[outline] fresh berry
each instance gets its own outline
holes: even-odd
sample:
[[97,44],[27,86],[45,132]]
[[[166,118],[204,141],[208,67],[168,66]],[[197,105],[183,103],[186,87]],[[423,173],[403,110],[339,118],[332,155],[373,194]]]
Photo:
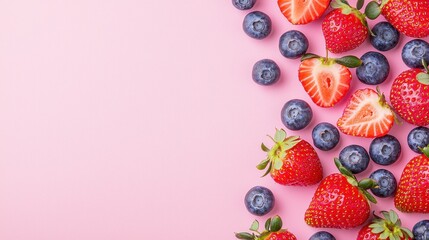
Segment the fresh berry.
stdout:
[[375,217],[370,224],[366,225],[359,231],[358,235],[357,240],[376,240],[380,239],[401,240],[411,240],[413,236],[412,232],[408,229],[400,225],[402,225],[397,213],[392,210],[388,211],[390,212],[385,211],[381,211],[384,218],[375,215]]
[[245,205],[247,209],[250,213],[258,216],[262,216],[270,212],[273,208],[275,203],[275,199],[273,194],[272,191],[267,188],[260,186],[255,186],[249,190],[245,196]]
[[383,198],[390,197],[394,196],[395,193],[397,188],[397,182],[395,176],[389,171],[385,169],[379,169],[370,174],[370,178],[374,180],[377,184],[378,186],[371,189],[371,192],[376,196]]
[[429,220],[424,220],[417,222],[414,226],[412,232],[414,236],[414,240],[428,240],[429,238]]
[[352,77],[350,70],[346,66],[342,65],[346,61],[353,64],[344,64],[350,67],[358,67],[362,62],[358,58],[350,56],[337,59],[329,58],[323,58],[313,54],[307,54],[303,56],[298,72],[298,77],[305,90],[315,104],[321,107],[332,107],[342,99],[349,90]]
[[250,9],[255,5],[256,1],[257,0],[232,0],[232,3],[237,9],[242,10],[246,10]]
[[281,11],[286,18],[293,24],[306,24],[320,18],[325,11],[329,7],[330,0],[278,0],[278,5]]
[[429,43],[423,40],[419,39],[415,39],[410,41],[405,44],[402,50],[402,59],[403,61],[408,67],[413,68],[423,68],[422,59],[423,59],[427,62],[429,62]]
[[259,222],[256,220],[253,222],[249,230],[253,231],[251,233],[245,232],[235,233],[236,238],[240,239],[251,240],[298,240],[293,234],[286,230],[282,228],[282,219],[278,216],[274,216],[273,218],[269,218],[265,223],[265,230],[261,232],[259,230]]
[[356,145],[350,145],[342,149],[339,155],[339,160],[343,166],[354,174],[357,174],[362,172],[367,169],[369,162],[369,156],[367,152],[362,146]]
[[263,144],[261,146],[263,151],[267,152],[267,158],[260,163],[257,167],[260,170],[267,168],[266,172],[264,176],[270,173],[275,182],[284,185],[291,185],[306,186],[318,183],[322,178],[323,172],[321,163],[317,154],[313,147],[306,141],[295,136],[287,137],[285,131],[282,129],[276,131],[274,138],[270,137],[274,142],[276,144],[270,149]]
[[305,216],[305,220],[308,225],[319,228],[345,228],[343,229],[353,228],[363,224],[369,217],[370,213],[370,208],[369,201],[376,203],[375,199],[366,189],[374,187],[376,183],[371,179],[363,179],[358,182],[351,172],[342,166],[337,158],[335,162],[341,173],[334,173],[324,178],[316,190],[309,207],[306,211]]
[[322,29],[326,44],[328,50],[333,53],[342,53],[356,48],[362,44],[368,36],[368,28],[365,16],[356,9],[349,6],[348,4],[344,3],[340,0],[334,0],[332,5],[334,9],[324,19],[322,23]]
[[417,127],[413,129],[412,129],[408,135],[407,138],[407,143],[411,150],[417,153],[422,154],[421,149],[428,145],[429,145],[429,128],[425,127]]
[[387,134],[393,125],[394,119],[394,114],[389,105],[386,103],[384,95],[373,90],[367,88],[358,90],[353,94],[343,113],[342,117],[338,120],[337,125],[340,131],[346,134],[356,136],[367,137],[369,138],[383,136]]
[[268,59],[264,59],[255,63],[253,67],[252,73],[252,77],[255,82],[260,85],[271,85],[275,83],[279,80],[281,74],[279,66],[272,60]]
[[400,179],[397,192],[394,199],[394,202],[397,209],[403,212],[408,212],[429,213],[429,145],[422,150],[423,153],[420,155],[415,157],[408,162],[403,171]]
[[279,49],[282,55],[287,58],[294,59],[300,57],[307,51],[309,44],[308,45],[308,40],[305,35],[301,32],[296,30],[292,30],[285,32],[280,38],[279,45]]
[[421,69],[410,69],[401,73],[393,82],[390,94],[390,101],[397,114],[408,123],[420,126],[425,126],[429,124],[429,74],[427,74]]
[[322,122],[315,126],[312,132],[312,137],[315,148],[316,147],[321,150],[326,151],[333,149],[339,142],[340,138],[340,135],[338,130],[335,126],[331,124],[326,122]]
[[429,36],[429,15],[427,14],[429,11],[429,5],[428,0],[383,0],[381,1],[373,1],[367,4],[365,11],[366,16],[371,19],[377,18],[380,13],[384,16],[386,20],[392,24],[397,30],[405,35],[410,37],[421,38]]
[[309,240],[336,240],[336,239],[331,233],[324,231],[321,231],[317,232],[311,236]]
[[363,64],[356,69],[356,74],[359,80],[363,83],[370,85],[377,85],[383,83],[387,78],[389,74],[390,68],[389,62],[385,56],[380,53],[376,52],[366,52],[361,58]]
[[375,138],[371,143],[369,149],[369,154],[372,160],[376,163],[382,165],[390,165],[394,163],[399,159],[401,152],[401,147],[400,143],[397,138],[391,135],[384,135],[386,136]]
[[387,51],[392,49],[397,46],[398,43],[400,38],[400,34],[398,30],[393,27],[389,22],[378,22],[372,29],[372,33],[375,35],[370,35],[370,41],[373,47],[380,51]]
[[271,33],[272,25],[270,17],[266,14],[262,12],[258,11],[253,11],[255,12],[251,12],[245,16],[243,23],[243,29],[246,34],[250,37],[256,39],[263,39],[265,38]]
[[305,101],[298,99],[292,99],[285,103],[281,111],[281,119],[283,123],[288,129],[293,130],[300,130],[304,128],[311,122],[313,115],[311,107]]

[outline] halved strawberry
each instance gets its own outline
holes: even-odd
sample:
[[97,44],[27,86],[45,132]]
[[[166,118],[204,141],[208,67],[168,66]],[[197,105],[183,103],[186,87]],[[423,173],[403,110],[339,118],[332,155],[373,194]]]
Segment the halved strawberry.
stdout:
[[395,117],[391,107],[386,103],[384,95],[371,89],[367,88],[358,90],[353,94],[343,113],[342,117],[338,120],[337,124],[341,132],[350,135],[372,138],[386,135],[393,125]]
[[[348,56],[338,59],[324,58],[311,54],[307,55],[304,55],[303,60],[299,68],[298,77],[304,88],[311,98],[314,103],[322,107],[332,107],[344,97],[350,88],[350,82],[352,78],[351,71],[345,66],[356,67],[360,65],[361,61],[355,57]],[[353,61],[353,65],[349,63]]]
[[286,18],[293,24],[306,24],[320,18],[327,8],[329,6],[330,0],[278,0],[278,4],[281,11]]

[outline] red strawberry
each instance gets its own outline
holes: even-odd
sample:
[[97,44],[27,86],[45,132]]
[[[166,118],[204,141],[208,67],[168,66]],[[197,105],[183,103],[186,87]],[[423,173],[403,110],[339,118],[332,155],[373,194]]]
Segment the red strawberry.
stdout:
[[413,158],[407,164],[402,173],[398,187],[397,193],[395,195],[394,202],[397,209],[403,212],[408,212],[429,213],[429,145],[422,150],[423,154]]
[[255,233],[240,232],[235,234],[236,238],[240,239],[253,240],[298,240],[293,234],[286,230],[282,228],[282,221],[279,216],[275,216],[275,217],[267,219],[265,226],[265,230],[261,233],[258,231],[259,227],[259,223],[256,219],[251,225],[250,230]]
[[345,66],[352,67],[357,67],[361,64],[361,60],[352,56],[347,56],[339,59],[325,58],[312,54],[308,54],[303,56],[301,64],[298,71],[298,77],[304,88],[316,105],[323,107],[332,107],[342,99],[349,90],[352,77],[350,70]]
[[429,36],[429,0],[382,0],[380,5],[375,1],[369,3],[365,11],[366,15],[371,19],[374,19],[378,17],[380,13],[384,16],[386,20],[392,24],[396,29],[405,35],[410,37],[421,38]]
[[320,18],[327,8],[329,6],[330,0],[278,0],[278,4],[281,11],[286,18],[293,24],[306,24]]
[[358,90],[353,94],[343,113],[342,117],[338,120],[337,125],[342,132],[349,135],[371,138],[383,136],[387,134],[393,125],[395,117],[393,112],[388,104],[386,103],[384,95],[368,88]]
[[394,81],[390,93],[390,100],[393,107],[398,114],[402,118],[406,121],[414,125],[425,126],[429,124],[429,75],[420,69],[411,69],[401,73]]
[[364,42],[368,35],[368,26],[364,15],[354,8],[338,0],[331,5],[335,9],[328,14],[324,19],[322,23],[322,29],[326,44],[328,50],[333,53],[342,53],[356,48]]
[[284,185],[293,185],[304,186],[316,184],[321,180],[323,175],[322,168],[319,158],[315,150],[307,141],[300,139],[296,136],[286,137],[286,132],[282,129],[276,131],[274,138],[269,137],[274,141],[275,145],[269,150],[262,142],[261,148],[267,153],[267,158],[260,163],[257,167],[260,171],[269,166],[264,176],[270,173],[275,182]]
[[381,212],[384,217],[384,219],[375,215],[375,217],[370,224],[366,225],[359,231],[358,235],[357,240],[370,240],[387,239],[406,240],[408,239],[412,240],[413,236],[412,232],[408,229],[404,227],[401,227],[401,222],[397,214],[392,210],[388,211],[390,212],[384,211]]
[[341,173],[335,173],[328,176],[320,183],[305,214],[305,220],[307,224],[313,227],[324,228],[352,228],[361,225],[369,218],[370,212],[370,206],[368,200],[376,203],[374,197],[369,194],[366,189],[376,186],[374,180],[368,179],[364,179],[358,182],[351,172],[342,166],[338,159],[334,160]]

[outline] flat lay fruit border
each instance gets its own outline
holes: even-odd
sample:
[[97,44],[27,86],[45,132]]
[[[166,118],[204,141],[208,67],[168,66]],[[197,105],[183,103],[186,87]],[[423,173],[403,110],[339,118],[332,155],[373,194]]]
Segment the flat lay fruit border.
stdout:
[[[297,136],[288,136],[285,130],[277,129],[274,135],[269,137],[273,142],[270,148],[262,143],[261,148],[268,156],[257,165],[257,169],[262,170],[276,182],[288,186],[306,186],[319,184],[305,215],[305,221],[310,227],[347,229],[361,227],[357,239],[429,239],[429,220],[422,220],[415,224],[412,231],[403,227],[395,210],[407,213],[429,213],[429,129],[424,126],[429,125],[429,77],[427,63],[429,59],[429,44],[423,38],[429,37],[429,0],[414,0],[408,1],[394,0],[372,1],[366,4],[361,0],[353,8],[346,0],[278,0],[279,9],[290,23],[296,25],[307,24],[323,16],[322,29],[326,45],[326,56],[321,56],[307,52],[309,41],[306,36],[297,30],[291,30],[283,34],[279,41],[279,50],[285,58],[301,60],[297,77],[313,102],[321,108],[333,107],[345,97],[350,88],[352,75],[349,68],[356,68],[356,75],[362,83],[373,86],[356,90],[349,99],[342,116],[335,126],[329,123],[320,123],[312,130],[313,145]],[[386,81],[390,66],[383,54],[373,51],[368,52],[360,58],[346,54],[338,58],[329,58],[329,53],[342,54],[358,47],[368,38],[375,49],[383,52],[396,48],[400,34],[414,38],[402,48],[402,59],[409,69],[396,76],[390,89],[390,103],[386,101],[384,94],[375,86]],[[393,125],[403,121],[416,126],[408,135],[408,145],[417,155],[407,163],[398,182],[387,169],[379,169],[366,178],[358,180],[354,175],[365,170],[371,158],[377,165],[388,166],[397,161],[401,151],[399,141],[388,133]],[[338,172],[324,177],[322,164],[313,146],[325,152],[334,148],[340,140],[340,132],[347,135],[373,139],[368,152],[358,144],[345,147],[333,162],[338,167]],[[286,103],[281,111],[282,121],[287,129],[297,131],[306,128],[312,119],[312,109],[304,100],[292,99]],[[255,220],[250,227],[250,232],[238,232],[234,235],[239,239],[296,239],[294,234],[282,228],[282,220],[279,215],[266,219],[263,232],[259,231],[259,222]],[[268,214],[276,203],[274,193],[265,187],[257,186],[248,191],[245,197],[245,204],[250,213],[260,217]],[[247,13],[243,21],[243,30],[249,37],[261,40],[270,35],[272,22],[268,15],[258,10]],[[280,78],[281,73],[277,64],[268,58],[256,62],[252,70],[253,81],[261,85],[274,85]],[[396,209],[372,213],[371,204],[378,202],[372,194],[382,198],[393,198]],[[256,0],[232,0],[233,5],[239,10],[248,10],[254,7]],[[319,231],[309,239],[336,239],[333,235],[325,231]],[[367,19],[376,19],[381,15],[387,20],[369,29]]]

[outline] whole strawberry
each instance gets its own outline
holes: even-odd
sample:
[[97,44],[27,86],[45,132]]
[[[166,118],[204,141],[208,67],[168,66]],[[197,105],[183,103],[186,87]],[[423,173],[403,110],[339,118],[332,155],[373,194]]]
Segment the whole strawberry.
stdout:
[[256,220],[253,222],[249,230],[253,231],[251,233],[245,232],[235,233],[236,238],[240,239],[251,240],[295,240],[297,239],[293,234],[286,230],[282,228],[282,221],[279,216],[275,216],[275,217],[267,219],[265,223],[265,230],[261,233],[258,231],[259,227],[259,222]]
[[406,212],[429,213],[429,145],[422,150],[422,154],[410,160],[405,167],[402,173],[399,183],[397,192],[394,198],[395,207],[402,212]]
[[359,183],[351,172],[342,166],[338,159],[334,159],[338,168],[341,173],[335,173],[328,176],[320,183],[305,214],[305,220],[308,225],[319,228],[339,228],[346,229],[355,227],[361,225],[369,218],[370,212],[370,208],[369,201],[376,203],[375,198],[365,189],[368,189],[376,186],[375,180],[367,179],[362,179]]
[[405,35],[410,37],[421,38],[429,36],[429,0],[382,0],[380,5],[377,1],[369,2],[366,8],[365,13],[370,19],[374,19],[378,17],[380,13],[384,16],[386,20],[392,24],[397,30]]
[[397,214],[392,210],[388,211],[390,212],[385,211],[381,211],[384,218],[377,216],[374,213],[375,218],[371,222],[371,223],[366,225],[359,231],[358,235],[357,240],[375,240],[382,239],[382,240],[386,239],[405,240],[413,238],[413,234],[410,230],[406,228],[401,226],[401,222]]
[[368,36],[368,27],[365,16],[358,10],[345,3],[341,2],[341,0],[336,0],[331,3],[331,5],[334,9],[324,19],[322,23],[322,29],[326,44],[328,50],[333,53],[342,53],[356,48],[362,44]]
[[394,80],[390,94],[390,100],[393,107],[400,117],[412,124],[420,126],[425,126],[429,124],[429,75],[426,67],[426,70],[418,69],[411,69],[403,72]]
[[282,129],[276,131],[274,138],[270,137],[275,143],[273,147],[269,150],[262,142],[261,147],[263,151],[267,152],[267,158],[260,163],[257,167],[260,170],[267,168],[266,173],[262,176],[264,176],[270,173],[275,182],[284,185],[291,185],[306,186],[318,183],[322,178],[323,173],[321,164],[318,156],[315,150],[307,141],[303,140],[296,136],[287,137],[286,132]]

